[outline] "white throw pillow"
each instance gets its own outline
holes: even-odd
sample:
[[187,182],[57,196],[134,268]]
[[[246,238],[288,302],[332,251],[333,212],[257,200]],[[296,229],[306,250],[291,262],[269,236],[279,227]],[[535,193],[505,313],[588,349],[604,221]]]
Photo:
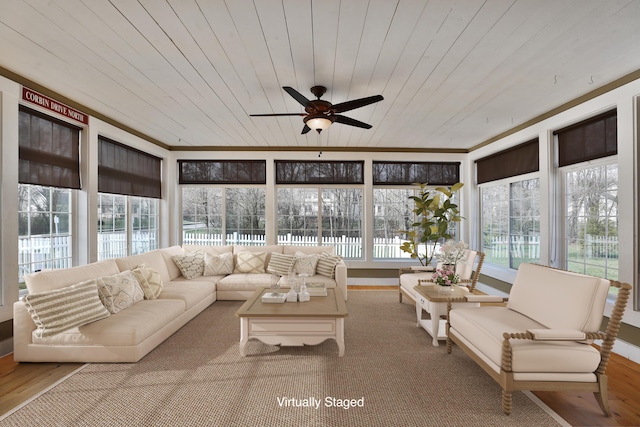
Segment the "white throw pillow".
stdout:
[[197,277],[202,276],[204,272],[204,254],[200,252],[195,252],[182,255],[175,255],[171,258],[180,270],[183,276],[188,279],[193,279]]
[[100,300],[98,293],[98,287],[95,280],[90,280],[66,287],[40,293],[26,295],[22,299],[30,315],[37,327],[35,333],[38,338],[42,338],[54,335],[74,327],[80,326],[108,317],[110,314]]
[[159,272],[153,268],[145,264],[141,264],[134,269],[133,268],[132,272],[138,281],[143,290],[145,299],[150,300],[157,299],[163,288],[163,283]]
[[129,307],[135,303],[144,299],[144,291],[131,271],[127,270],[118,274],[109,276],[104,276],[97,280],[99,296],[102,302],[109,312],[113,314],[117,313],[122,310]]
[[310,276],[315,275],[316,268],[319,258],[319,254],[308,255],[301,252],[295,252],[295,261],[293,269],[294,272],[300,274],[306,274]]
[[247,252],[239,252],[236,257],[236,263],[234,273],[265,273],[265,266],[264,268],[267,252]]
[[218,255],[206,252],[204,258],[204,271],[203,275],[206,276],[223,275],[232,274],[234,269],[233,256],[232,252],[228,252]]

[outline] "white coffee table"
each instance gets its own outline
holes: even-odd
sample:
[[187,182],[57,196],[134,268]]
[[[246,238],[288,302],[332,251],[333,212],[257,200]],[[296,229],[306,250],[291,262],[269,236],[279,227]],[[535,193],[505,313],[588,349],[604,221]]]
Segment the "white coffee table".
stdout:
[[327,289],[327,296],[313,296],[309,302],[262,303],[261,298],[264,293],[272,291],[261,287],[242,305],[235,314],[241,321],[240,342],[240,355],[245,356],[245,347],[249,339],[254,338],[271,345],[291,346],[316,345],[328,339],[335,339],[338,345],[340,358],[344,355],[345,346],[344,339],[344,319],[348,314],[346,304],[342,293],[332,289]]

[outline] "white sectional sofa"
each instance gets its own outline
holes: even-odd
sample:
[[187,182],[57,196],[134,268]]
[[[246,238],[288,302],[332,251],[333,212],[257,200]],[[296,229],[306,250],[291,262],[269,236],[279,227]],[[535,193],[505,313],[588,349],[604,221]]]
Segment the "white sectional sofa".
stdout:
[[[143,357],[216,300],[244,300],[260,286],[270,286],[273,275],[269,272],[279,265],[279,276],[285,275],[286,262],[304,262],[322,258],[323,268],[318,263],[316,273],[308,278],[308,282],[323,282],[329,287],[338,287],[347,298],[347,268],[343,261],[333,255],[334,247],[310,247],[279,245],[257,246],[192,246],[184,245],[155,250],[142,254],[65,269],[38,272],[24,277],[29,295],[14,304],[14,360],[21,362],[136,362]],[[58,316],[64,317],[63,326],[50,327],[51,322],[59,321]],[[289,284],[285,276],[281,278],[283,288]],[[208,262],[208,276],[204,268],[205,256]]]

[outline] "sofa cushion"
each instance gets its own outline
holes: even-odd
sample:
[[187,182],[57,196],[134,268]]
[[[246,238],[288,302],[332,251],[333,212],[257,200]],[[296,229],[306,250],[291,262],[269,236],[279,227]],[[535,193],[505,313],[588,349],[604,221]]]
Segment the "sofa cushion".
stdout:
[[[152,301],[144,300],[139,302],[115,315],[81,326],[69,329],[59,334],[41,339],[33,337],[33,344],[64,345],[74,346],[87,345],[93,345],[102,347],[117,346],[136,346],[177,318],[184,312],[185,302],[178,300],[162,300],[158,299]],[[82,349],[75,347],[72,351],[82,351]]]
[[149,300],[156,299],[161,293],[163,286],[163,282],[158,272],[153,268],[145,264],[141,264],[136,268],[132,270],[132,272],[138,281],[144,292],[144,298]]
[[232,274],[234,269],[234,258],[232,253],[228,252],[217,255],[209,252],[205,252],[204,257],[204,270],[203,275],[206,276],[221,275]]
[[37,327],[33,335],[39,338],[48,337],[62,332],[66,330],[102,319],[110,315],[100,300],[96,282],[92,280],[59,289],[26,295],[22,299],[29,313]]
[[111,259],[103,261],[64,269],[58,269],[33,273],[25,276],[25,283],[29,293],[33,294],[66,287],[81,282],[97,278],[102,276],[116,274],[121,271],[118,267],[115,260]]
[[[479,308],[469,307],[456,307],[450,311],[450,321],[455,334],[463,337],[493,362],[497,367],[501,365],[503,333],[510,333],[523,332],[529,329],[539,329],[544,327],[531,319],[517,312],[504,307],[489,306]],[[600,355],[598,350],[588,344],[568,341],[555,341],[547,342],[516,339],[510,340],[513,352],[513,371],[519,373],[563,372],[584,373],[594,372],[600,362]]]
[[608,280],[533,264],[521,264],[509,296],[507,307],[535,320],[547,328],[560,329],[573,329],[588,332],[594,332],[599,330],[601,324],[610,283]]
[[266,273],[234,273],[223,278],[218,281],[216,288],[219,291],[239,290],[246,291],[252,291],[260,287],[269,287],[271,283],[272,274]]
[[316,268],[316,274],[322,275],[331,278],[335,278],[335,266],[343,259],[339,256],[331,255],[327,252],[322,252],[318,261]]
[[[116,259],[115,261],[119,267],[119,271],[133,270],[143,264],[156,270],[159,274],[162,281],[169,281],[171,278],[163,253],[161,249],[157,249],[144,253]],[[172,265],[174,263],[170,260],[169,261]]]
[[287,276],[292,270],[293,265],[295,259],[293,255],[287,254],[272,253],[267,269],[267,272],[281,276]]
[[144,293],[134,274],[130,271],[125,271],[115,275],[105,276],[97,279],[98,289],[100,299],[109,312],[113,314],[117,313],[144,299]]
[[199,278],[187,281],[173,282],[167,283],[158,299],[161,300],[179,300],[183,302],[187,311],[211,295],[215,293],[216,289],[216,283],[204,280]]
[[200,252],[191,253],[179,255],[173,255],[172,259],[177,266],[180,270],[183,276],[188,279],[193,279],[197,277],[202,276],[204,272],[204,254]]
[[236,255],[234,273],[265,273],[265,261],[267,256],[266,252],[241,252]]

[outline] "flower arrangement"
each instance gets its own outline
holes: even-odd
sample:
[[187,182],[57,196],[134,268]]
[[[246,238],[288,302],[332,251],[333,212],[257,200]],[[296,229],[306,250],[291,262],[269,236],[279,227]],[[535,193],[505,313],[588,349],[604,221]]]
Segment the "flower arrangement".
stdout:
[[437,268],[432,277],[432,278],[435,283],[440,286],[450,286],[454,285],[458,283],[460,279],[459,275],[457,274],[452,266],[448,265],[443,265],[442,268]]

